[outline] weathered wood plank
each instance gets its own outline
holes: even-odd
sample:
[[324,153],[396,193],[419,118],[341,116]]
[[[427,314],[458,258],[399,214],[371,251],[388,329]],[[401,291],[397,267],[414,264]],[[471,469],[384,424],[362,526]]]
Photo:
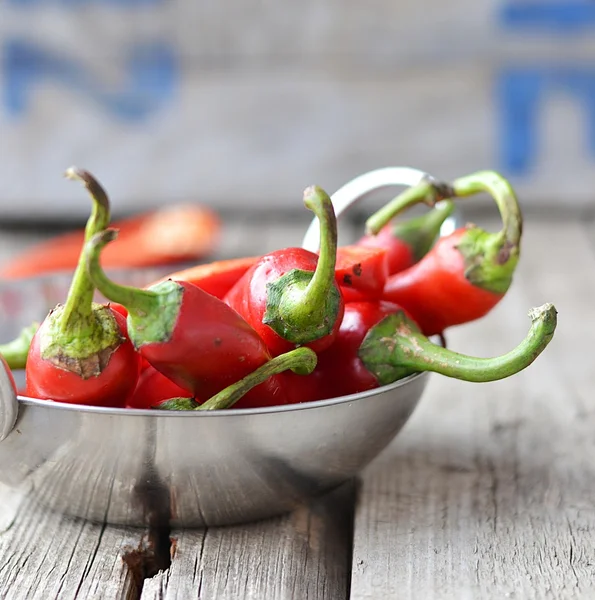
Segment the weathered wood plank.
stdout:
[[553,300],[559,311],[559,327],[554,341],[542,357],[523,373],[505,381],[477,386],[434,376],[421,406],[394,444],[365,472],[355,520],[352,600],[379,598],[473,598],[520,597],[529,599],[591,597],[595,591],[592,535],[595,528],[592,493],[595,482],[593,422],[595,372],[588,344],[595,334],[595,322],[589,317],[595,288],[595,259],[580,223],[551,225],[530,223],[526,228],[524,254],[514,287],[499,307],[483,321],[453,330],[448,339],[452,348],[488,357],[505,351],[522,338],[529,324],[526,313],[529,308]]
[[[83,599],[127,600],[134,591],[134,583],[128,569],[122,560],[122,554],[128,546],[134,548],[138,546],[141,531],[109,527],[60,516],[42,509],[27,500],[20,507],[12,522],[0,535],[0,597],[12,600]],[[3,511],[6,506],[3,495],[2,502]]]
[[[150,105],[152,112],[137,124],[129,124],[94,100],[62,85],[32,87],[28,118],[12,119],[0,117],[4,143],[0,147],[0,180],[5,182],[4,202],[0,203],[0,218],[22,218],[31,213],[47,221],[87,216],[88,205],[81,201],[81,189],[64,181],[60,174],[73,162],[94,170],[112,196],[114,215],[177,201],[195,201],[232,209],[239,204],[266,209],[300,207],[303,187],[316,182],[331,193],[350,179],[370,169],[401,164],[422,168],[441,178],[453,178],[485,167],[508,170],[501,157],[512,152],[511,132],[503,131],[502,121],[512,118],[509,109],[494,107],[493,91],[498,70],[479,65],[403,70],[360,79],[340,73],[331,78],[316,70],[279,68],[236,73],[183,70],[173,93]],[[590,208],[595,177],[591,158],[583,149],[584,122],[577,104],[550,98],[545,99],[537,154],[521,158],[531,163],[531,174],[523,173],[513,181],[525,203],[535,207],[557,206],[561,196],[569,209]],[[121,80],[123,68],[110,61],[106,79]],[[51,143],[51,151],[36,142],[41,130]],[[562,181],[559,171],[573,174]],[[83,135],[78,124],[85,123]]]
[[73,7],[66,2],[41,3],[21,2],[6,2],[0,5],[0,35],[77,56],[104,56],[117,59],[134,43],[175,39],[183,59],[210,67],[239,67],[247,65],[298,64],[340,68],[361,73],[373,68],[451,61],[477,61],[492,57],[520,57],[551,58],[552,54],[561,57],[589,53],[595,46],[591,35],[566,36],[563,44],[555,44],[549,36],[520,36],[500,25],[498,11],[493,5],[465,0],[453,0],[446,5],[440,1],[425,2],[422,10],[414,4],[396,3],[392,0],[369,0],[365,5],[355,0],[321,3],[316,0],[279,4],[257,0],[229,0],[225,3],[188,3],[181,0],[170,0],[137,7],[97,2]]
[[204,531],[175,531],[175,551],[170,569],[145,582],[141,600],[184,600],[195,597],[223,600],[288,600],[292,599],[325,600],[346,599],[350,570],[353,485],[346,485],[309,506],[298,510],[288,516],[256,523],[226,528],[215,528]]

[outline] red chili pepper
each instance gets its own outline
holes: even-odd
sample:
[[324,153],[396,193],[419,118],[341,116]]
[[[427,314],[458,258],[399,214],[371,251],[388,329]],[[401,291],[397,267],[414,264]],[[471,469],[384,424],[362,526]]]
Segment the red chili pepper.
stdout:
[[557,324],[557,313],[554,305],[548,304],[530,311],[532,326],[524,340],[511,352],[495,358],[478,358],[461,354],[435,344],[423,335],[416,324],[402,307],[385,301],[347,303],[341,328],[333,346],[319,356],[317,365],[312,375],[306,377],[310,395],[309,400],[318,400],[362,392],[392,383],[414,373],[425,371],[435,372],[445,376],[471,382],[488,382],[512,376],[530,365],[551,341]]
[[375,299],[381,296],[388,276],[387,257],[387,248],[371,248],[354,245],[338,247],[335,271],[335,278],[340,287],[345,302],[363,299]]
[[[69,403],[109,406],[122,406],[135,388],[139,371],[139,358],[126,334],[126,323],[124,318],[109,307],[93,302],[94,288],[86,273],[84,251],[80,257],[65,305],[56,305],[42,323],[32,339],[26,363],[26,396]],[[68,178],[81,180],[90,193],[93,200],[93,210],[86,227],[86,238],[105,229],[109,222],[109,202],[106,194],[97,181],[86,171],[70,168],[66,174]]]
[[450,200],[446,200],[427,214],[405,221],[399,221],[388,223],[375,235],[366,234],[357,241],[357,245],[372,248],[383,248],[387,250],[387,269],[389,274],[397,273],[410,267],[426,255],[434,244],[446,219],[451,215],[454,209],[454,205]]
[[255,407],[250,403],[246,404],[245,399],[247,394],[271,378],[291,374],[303,379],[312,372],[317,363],[317,356],[315,352],[307,348],[298,348],[273,358],[263,365],[242,379],[226,388],[202,404],[198,403],[195,399],[182,397],[174,398],[160,403],[152,408],[167,410],[210,410],[220,410],[230,408],[250,408]]
[[170,279],[192,283],[217,298],[222,299],[227,293],[247,271],[251,267],[255,264],[260,257],[254,256],[216,261],[206,264],[197,265],[171,274],[153,283],[152,285]]
[[187,390],[179,386],[149,364],[140,375],[136,388],[126,404],[126,408],[145,409],[149,409],[166,400],[177,397],[182,397],[187,396]]
[[502,230],[496,233],[489,233],[474,225],[468,225],[439,240],[422,260],[407,270],[389,277],[382,298],[397,303],[409,310],[426,335],[440,334],[449,327],[479,319],[497,305],[509,289],[519,258],[522,233],[522,216],[517,199],[509,183],[499,174],[487,170],[458,179],[451,185],[424,182],[406,191],[370,218],[366,224],[371,234],[381,229],[386,221],[409,206],[421,202],[432,204],[445,197],[463,197],[487,191],[494,197],[504,222]]
[[[94,236],[87,245],[88,251],[87,269],[91,280],[105,297],[126,307],[128,311],[128,333],[136,349],[153,367],[179,386],[199,399],[209,398],[246,376],[273,358],[266,345],[255,330],[234,310],[220,300],[188,282],[167,280],[145,289],[120,285],[107,278],[99,263],[101,249],[118,235],[115,230],[109,229]],[[286,389],[279,375],[269,379],[247,394],[244,401],[258,406],[283,404],[291,401],[293,389]]]
[[259,334],[274,355],[286,352],[298,345],[307,346],[319,352],[331,345],[340,325],[344,307],[341,292],[335,280],[337,241],[337,224],[331,199],[320,187],[312,186],[304,191],[304,205],[314,212],[320,222],[321,234],[321,247],[319,255],[302,248],[286,248],[265,255],[243,276],[224,298],[225,302],[246,319]]
[[347,395],[377,388],[379,384],[376,376],[368,370],[358,355],[359,348],[367,333],[379,322],[385,317],[401,310],[399,306],[390,302],[378,301],[347,302],[339,333],[333,345],[326,351],[319,355],[317,366],[312,375],[306,378],[309,385],[308,394],[308,400],[318,400]]

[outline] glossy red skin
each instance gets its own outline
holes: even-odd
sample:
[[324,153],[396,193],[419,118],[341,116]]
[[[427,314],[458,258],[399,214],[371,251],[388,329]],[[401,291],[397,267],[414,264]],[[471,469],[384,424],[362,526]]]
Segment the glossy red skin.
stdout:
[[352,298],[364,297],[369,299],[380,298],[388,277],[387,248],[370,248],[354,245],[338,247],[337,252],[337,257],[335,269],[336,280],[342,291],[346,302]]
[[109,305],[112,310],[112,311],[116,312],[120,314],[125,318],[127,318],[128,314],[128,312],[126,308],[120,304],[118,303],[113,302],[109,302]]
[[[231,289],[225,297],[224,301],[246,319],[262,338],[272,354],[276,356],[294,349],[297,345],[281,337],[271,328],[263,323],[267,301],[267,284],[273,282],[294,269],[314,272],[318,261],[318,255],[301,248],[286,248],[265,255],[252,267],[245,274]],[[344,309],[344,303],[341,295],[341,301],[338,315],[330,334],[304,345],[317,352],[321,352],[330,346],[333,342],[339,329]]]
[[133,393],[128,399],[126,403],[126,408],[143,409],[149,409],[155,406],[161,402],[168,399],[188,396],[188,392],[169,379],[149,364],[140,374],[136,388]]
[[397,273],[407,269],[415,263],[415,259],[413,251],[409,244],[394,235],[392,231],[392,225],[389,223],[382,228],[377,235],[365,235],[357,241],[357,245],[369,248],[382,248],[387,250],[387,268],[389,274]]
[[403,272],[390,276],[387,281],[382,298],[399,304],[410,312],[426,336],[440,334],[449,327],[477,320],[487,314],[504,296],[475,286],[466,279],[464,259],[457,247],[467,229],[461,228],[450,235],[439,239],[429,253],[419,262]]
[[[271,359],[271,354],[263,340],[244,318],[222,301],[188,282],[178,281],[184,290],[178,316],[170,339],[141,345],[137,350],[152,366],[195,398],[205,401],[226,387],[240,380]],[[285,404],[288,400],[281,378],[275,375],[246,394],[242,400],[247,404],[252,402],[262,406]]]
[[357,393],[376,388],[380,385],[375,376],[368,371],[358,355],[359,348],[368,331],[387,316],[401,310],[400,306],[389,302],[373,300],[369,301],[346,303],[344,316],[335,342],[329,349],[319,355],[317,365],[313,373],[302,378],[301,383],[296,380],[295,385],[300,387],[303,401],[315,401]]
[[140,358],[128,338],[125,319],[120,313],[112,311],[124,340],[112,354],[106,367],[100,375],[85,380],[76,374],[58,367],[40,357],[40,336],[44,329],[45,320],[33,338],[26,363],[26,383],[25,394],[29,397],[51,400],[72,404],[113,407],[124,407],[126,401],[136,387],[140,366]]

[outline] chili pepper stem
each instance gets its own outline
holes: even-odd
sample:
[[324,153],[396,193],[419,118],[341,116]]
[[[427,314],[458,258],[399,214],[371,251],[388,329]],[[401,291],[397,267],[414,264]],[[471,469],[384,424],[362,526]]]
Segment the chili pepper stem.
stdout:
[[451,200],[444,200],[432,210],[425,214],[409,220],[396,222],[391,228],[392,234],[395,238],[402,240],[410,246],[412,251],[413,257],[416,262],[426,255],[434,243],[439,234],[441,228],[447,218],[453,213],[455,205]]
[[273,358],[250,374],[234,384],[229,386],[199,406],[196,410],[220,410],[230,408],[251,389],[262,383],[272,376],[290,369],[299,375],[309,375],[317,365],[317,354],[309,348],[301,347]]
[[337,248],[337,223],[332,202],[329,196],[319,186],[310,186],[304,192],[304,205],[315,213],[320,225],[320,249],[317,265],[314,273],[297,269],[293,269],[272,283],[267,284],[267,306],[263,321],[286,340],[298,344],[306,344],[327,335],[333,328],[341,308],[341,294],[335,283],[335,271]]
[[500,294],[505,293],[509,287],[519,259],[522,234],[522,215],[517,198],[511,185],[505,178],[495,171],[480,171],[457,179],[452,184],[423,182],[406,190],[370,217],[366,222],[366,231],[372,235],[376,235],[384,225],[402,211],[418,203],[425,203],[432,206],[437,202],[446,198],[466,197],[483,192],[490,193],[497,205],[502,219],[502,229],[497,233],[489,233],[477,227],[469,227],[464,237],[457,246],[465,261],[465,277],[476,286]]
[[197,409],[200,405],[194,398],[178,397],[165,400],[156,405],[151,407],[152,410],[184,411],[188,411]]
[[381,385],[385,385],[410,374],[423,371],[435,372],[445,376],[470,382],[491,382],[509,377],[528,367],[545,349],[553,337],[557,323],[557,311],[553,304],[549,303],[528,312],[532,322],[528,335],[517,347],[504,355],[492,358],[479,358],[461,354],[434,344],[420,332],[416,325],[401,311],[384,318],[381,322],[369,331],[359,350],[359,356],[368,370],[376,376]]
[[454,189],[449,184],[429,181],[424,179],[418,184],[408,188],[389,202],[368,218],[365,225],[367,235],[376,235],[388,223],[396,216],[407,208],[416,204],[423,203],[433,207],[438,202],[455,196]]
[[[87,275],[85,251],[84,247],[71,283],[66,302],[58,305],[49,313],[39,329],[40,342],[39,347],[41,358],[54,364],[58,367],[78,374],[84,379],[98,375],[107,364],[114,349],[118,348],[122,340],[119,328],[109,308],[93,302],[94,286]],[[100,185],[91,174],[84,170],[71,167],[65,173],[66,178],[80,180],[90,193],[93,203],[93,208],[86,227],[85,236],[90,237],[97,232],[105,229],[109,223],[110,215],[109,199]]]
[[262,383],[272,376],[290,369],[294,372],[301,375],[308,375],[314,370],[317,364],[317,354],[307,347],[301,347],[273,358],[250,374],[239,381],[227,387],[201,405],[197,405],[196,400],[189,398],[176,398],[165,401],[155,408],[165,410],[193,410],[202,411],[221,410],[230,408],[253,388]]
[[9,342],[0,345],[0,355],[2,355],[11,369],[24,369],[32,340],[39,327],[39,323],[35,322],[22,329],[17,337]]
[[[87,274],[84,253],[81,253],[70,287],[67,299],[61,310],[58,320],[58,327],[63,331],[70,331],[74,329],[81,331],[90,331],[93,326],[89,321],[92,311],[94,288]],[[85,241],[89,240],[94,234],[105,229],[109,225],[110,217],[110,209],[109,200],[105,191],[96,179],[89,172],[71,166],[65,173],[65,178],[81,181],[91,196],[93,202],[91,215],[87,222],[85,230]]]
[[128,312],[128,319],[135,327],[129,329],[130,339],[137,348],[145,343],[163,341],[173,330],[182,300],[183,289],[180,284],[170,279],[160,282],[148,289],[141,289],[119,284],[109,279],[101,267],[100,262],[100,254],[103,247],[117,238],[118,232],[114,229],[106,229],[93,236],[86,244],[85,249],[87,273],[94,286],[108,299],[125,307]]

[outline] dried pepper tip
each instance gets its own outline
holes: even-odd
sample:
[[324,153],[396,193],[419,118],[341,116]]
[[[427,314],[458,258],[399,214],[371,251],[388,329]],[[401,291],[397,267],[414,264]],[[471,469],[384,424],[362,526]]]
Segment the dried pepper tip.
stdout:
[[433,344],[402,311],[389,315],[369,331],[359,349],[359,357],[369,371],[375,375],[381,385],[385,385],[417,372],[428,371],[435,372],[445,376],[471,382],[491,382],[509,377],[530,366],[545,349],[552,339],[557,325],[557,310],[553,304],[545,304],[540,307],[532,309],[529,313],[532,323],[527,336],[515,349],[501,356],[492,358],[480,358],[464,355]]
[[408,244],[411,249],[413,259],[417,262],[427,254],[435,242],[446,219],[451,216],[454,211],[455,205],[451,200],[444,200],[426,214],[404,221],[397,221],[391,227],[392,236],[401,240]]
[[103,247],[117,238],[118,233],[116,229],[107,229],[96,234],[86,243],[85,250],[87,273],[94,286],[109,300],[125,307],[128,312],[128,331],[130,339],[137,349],[144,344],[167,341],[171,337],[180,311],[184,289],[180,283],[169,279],[158,283],[147,289],[142,289],[119,284],[109,279],[101,267],[100,262],[100,254]]
[[304,192],[304,203],[307,208],[314,212],[320,224],[320,251],[315,272],[293,269],[272,283],[267,284],[267,303],[263,323],[269,326],[281,337],[295,344],[307,344],[330,334],[334,327],[341,311],[342,297],[335,280],[335,271],[337,248],[337,223],[332,201],[326,192],[317,186],[310,186]]
[[159,404],[156,408],[163,410],[193,410],[202,411],[221,410],[230,408],[253,388],[264,382],[269,378],[284,371],[290,370],[300,375],[308,375],[314,370],[317,364],[317,354],[307,347],[301,347],[275,357],[239,381],[227,387],[201,405],[190,399],[176,398]]
[[425,203],[433,206],[436,202],[448,198],[462,198],[486,192],[492,196],[499,209],[503,225],[501,231],[494,233],[489,233],[476,226],[468,226],[463,237],[457,246],[465,261],[465,276],[473,285],[501,295],[508,290],[520,256],[523,220],[519,203],[511,184],[501,175],[494,171],[481,171],[457,179],[451,184],[424,181],[406,190],[370,217],[366,223],[366,230],[373,236],[396,215],[409,207],[419,203]]
[[0,345],[0,355],[3,356],[10,369],[23,369],[25,368],[28,355],[32,340],[40,325],[37,321],[21,329],[20,333],[17,337],[9,342]]

